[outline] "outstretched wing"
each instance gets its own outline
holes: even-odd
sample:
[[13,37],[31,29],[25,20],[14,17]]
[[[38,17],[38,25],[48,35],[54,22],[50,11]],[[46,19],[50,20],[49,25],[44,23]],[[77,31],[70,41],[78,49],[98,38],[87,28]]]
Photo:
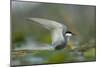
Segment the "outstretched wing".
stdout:
[[37,18],[28,18],[28,20],[34,21],[40,24],[45,28],[49,30],[51,30],[52,40],[52,45],[56,46],[62,42],[63,40],[64,42],[64,38],[63,34],[66,30],[67,32],[67,27],[64,25],[55,21],[45,19]]
[[28,20],[33,21],[34,21],[40,24],[45,28],[49,30],[58,28],[62,27],[62,24],[55,21],[50,20],[46,19],[38,18],[28,18]]

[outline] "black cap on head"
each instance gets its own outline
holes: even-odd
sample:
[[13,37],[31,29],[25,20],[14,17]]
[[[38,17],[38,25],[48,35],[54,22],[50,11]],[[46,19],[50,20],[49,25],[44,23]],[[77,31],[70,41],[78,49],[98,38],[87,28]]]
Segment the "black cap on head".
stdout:
[[69,31],[65,32],[73,35],[77,35],[73,33],[74,32]]
[[67,31],[66,33],[73,33],[71,31]]

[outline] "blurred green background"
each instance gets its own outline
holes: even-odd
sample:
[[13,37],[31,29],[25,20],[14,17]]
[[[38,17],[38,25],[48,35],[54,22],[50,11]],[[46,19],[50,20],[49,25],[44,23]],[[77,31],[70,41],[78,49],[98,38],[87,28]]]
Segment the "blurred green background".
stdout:
[[[40,64],[57,63],[73,62],[84,61],[94,61],[96,60],[96,56],[95,52],[96,48],[95,49],[96,43],[96,14],[95,10],[96,8],[95,6],[83,5],[61,4],[56,4],[44,3],[28,2],[12,1],[11,4],[11,37],[12,35],[11,42],[11,64],[14,65],[23,65]],[[78,48],[74,50],[70,49],[72,48],[66,47],[65,49],[57,51],[15,51],[13,50],[17,47],[21,47],[23,45],[25,45],[27,37],[31,37],[32,39],[37,41],[41,43],[46,43],[51,44],[51,40],[50,31],[47,30],[41,26],[34,22],[35,23],[29,23],[31,22],[24,20],[27,18],[33,18],[31,17],[42,18],[52,20],[62,23],[68,26],[68,30],[72,31],[74,33],[78,35],[72,37],[72,39],[68,44],[74,45],[74,46]]]

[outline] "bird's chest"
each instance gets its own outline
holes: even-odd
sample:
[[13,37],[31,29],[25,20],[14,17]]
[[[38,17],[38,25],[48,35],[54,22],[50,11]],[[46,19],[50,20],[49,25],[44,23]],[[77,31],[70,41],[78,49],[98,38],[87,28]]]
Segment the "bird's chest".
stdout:
[[55,48],[56,49],[61,49],[65,47],[66,45],[65,38],[62,31],[62,28],[61,28],[54,30],[52,34],[52,44]]
[[55,50],[59,50],[65,48],[66,44],[65,40],[64,40],[60,38],[57,38],[59,39],[53,42],[53,46],[55,47]]

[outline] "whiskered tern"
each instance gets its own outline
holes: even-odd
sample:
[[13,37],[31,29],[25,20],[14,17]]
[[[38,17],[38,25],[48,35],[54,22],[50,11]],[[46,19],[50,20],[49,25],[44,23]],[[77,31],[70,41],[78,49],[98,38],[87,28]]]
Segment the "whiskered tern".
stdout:
[[57,50],[64,49],[67,45],[66,46],[68,39],[69,41],[70,36],[72,36],[72,34],[69,30],[68,32],[67,26],[61,23],[54,21],[46,19],[38,18],[27,18],[27,20],[36,22],[45,28],[49,30],[50,30],[52,38],[52,42],[51,45],[43,45],[43,46],[36,43],[37,44],[32,44],[36,46],[31,47],[33,46],[29,47],[31,45],[27,44],[27,46],[23,46],[23,47],[16,50],[20,50],[25,50],[23,49],[28,50],[33,50],[31,49],[36,50]]

